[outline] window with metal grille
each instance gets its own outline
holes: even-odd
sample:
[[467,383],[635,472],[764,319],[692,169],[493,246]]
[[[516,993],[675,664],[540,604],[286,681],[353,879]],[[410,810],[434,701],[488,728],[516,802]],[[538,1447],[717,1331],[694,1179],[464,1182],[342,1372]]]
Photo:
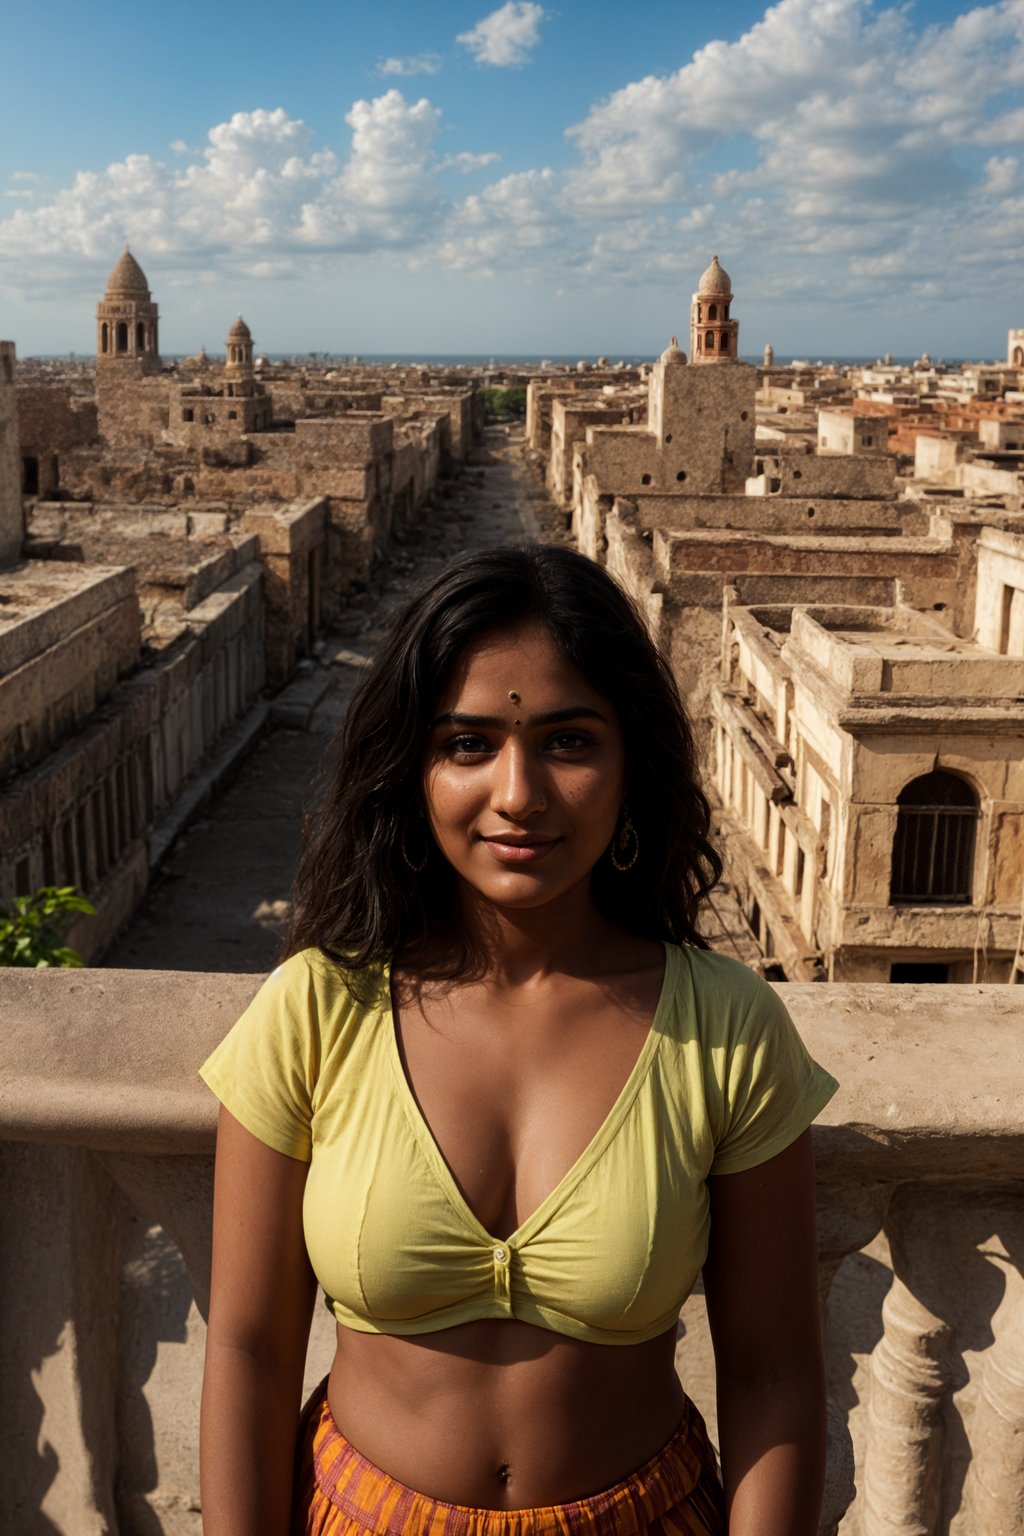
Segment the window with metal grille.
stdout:
[[945,771],[936,771],[914,779],[898,796],[898,816],[893,851],[890,901],[895,904],[970,904],[973,893],[973,870],[978,801],[973,789],[964,779]]

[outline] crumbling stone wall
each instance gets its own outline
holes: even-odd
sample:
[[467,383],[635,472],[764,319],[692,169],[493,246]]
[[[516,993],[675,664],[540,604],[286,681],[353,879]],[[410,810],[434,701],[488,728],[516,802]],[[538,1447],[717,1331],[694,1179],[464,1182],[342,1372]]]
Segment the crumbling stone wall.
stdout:
[[251,509],[242,516],[240,528],[259,537],[259,557],[265,573],[265,661],[267,685],[272,689],[281,688],[292,674],[299,657],[309,655],[321,624],[326,508],[325,498],[283,506],[267,506]]
[[4,603],[0,611],[0,781],[36,762],[60,740],[84,723],[112,690],[118,680],[138,664],[141,635],[140,615],[133,570],[92,567],[88,570],[28,560],[9,573],[4,582]]
[[95,400],[74,391],[65,384],[18,383],[18,428],[22,461],[22,490],[27,495],[52,495],[61,485],[61,462],[68,453],[95,443],[98,431],[98,414]]
[[251,561],[189,612],[189,623],[153,662],[116,686],[101,713],[40,762],[11,781],[0,796],[0,904],[7,904],[15,893],[48,884],[77,885],[97,907],[97,916],[70,929],[69,937],[90,962],[100,957],[142,899],[148,882],[150,840],[188,782],[229,725],[247,712],[263,685],[262,568]]
[[633,396],[614,395],[609,397],[586,397],[577,401],[555,399],[551,406],[550,444],[547,457],[546,486],[553,498],[562,505],[571,504],[573,455],[577,444],[585,440],[587,426],[634,425],[646,414],[646,403]]
[[151,447],[161,442],[168,427],[171,395],[177,389],[174,374],[148,374],[143,371],[143,365],[121,361],[96,370],[96,399],[100,437],[109,448]]

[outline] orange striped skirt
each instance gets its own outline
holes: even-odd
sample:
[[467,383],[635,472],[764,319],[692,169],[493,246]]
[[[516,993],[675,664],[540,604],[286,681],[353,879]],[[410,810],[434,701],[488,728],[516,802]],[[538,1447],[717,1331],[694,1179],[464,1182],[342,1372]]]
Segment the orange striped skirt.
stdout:
[[498,1510],[454,1505],[421,1494],[394,1479],[361,1455],[342,1435],[330,1414],[325,1381],[304,1410],[298,1445],[292,1536],[502,1536],[683,1536],[725,1536],[724,1496],[702,1418],[688,1398],[681,1426],[666,1445],[634,1474],[593,1497],[541,1508]]

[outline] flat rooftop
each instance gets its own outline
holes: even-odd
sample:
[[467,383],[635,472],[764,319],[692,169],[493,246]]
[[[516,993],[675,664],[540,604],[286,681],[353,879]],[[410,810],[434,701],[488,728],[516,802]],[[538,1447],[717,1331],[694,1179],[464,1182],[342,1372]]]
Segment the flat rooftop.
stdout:
[[764,657],[776,656],[797,674],[808,660],[842,690],[853,695],[903,695],[947,700],[953,706],[959,700],[1000,704],[1024,704],[1024,657],[1008,656],[956,635],[931,615],[902,605],[889,608],[876,607],[782,605],[730,609],[730,616],[743,636]]
[[116,565],[86,565],[72,562],[24,560],[17,566],[0,573],[0,675],[5,675],[32,659],[135,592],[135,571]]
[[785,649],[792,665],[800,654],[811,658],[850,694],[901,694],[956,699],[984,699],[990,702],[1024,702],[1024,657],[1009,657],[952,633],[929,615],[902,606],[888,609],[852,609],[843,614],[830,614],[827,609],[802,608],[794,611],[789,640]]

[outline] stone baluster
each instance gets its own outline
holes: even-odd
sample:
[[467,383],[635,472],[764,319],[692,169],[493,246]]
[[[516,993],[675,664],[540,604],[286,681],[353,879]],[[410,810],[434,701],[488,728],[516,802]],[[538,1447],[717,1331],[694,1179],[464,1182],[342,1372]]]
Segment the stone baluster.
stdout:
[[969,1513],[969,1529],[990,1536],[1018,1536],[1024,1528],[1024,1293],[1020,1272],[1010,1268],[1006,1276],[1014,1294],[1009,1320],[997,1330],[994,1343],[986,1354],[981,1373],[979,1396],[973,1416],[971,1430],[972,1460],[963,1500]]
[[925,1308],[897,1274],[882,1308],[883,1336],[872,1355],[867,1444],[862,1486],[864,1536],[936,1536],[941,1502],[941,1406],[952,1384],[947,1360],[951,1328]]

